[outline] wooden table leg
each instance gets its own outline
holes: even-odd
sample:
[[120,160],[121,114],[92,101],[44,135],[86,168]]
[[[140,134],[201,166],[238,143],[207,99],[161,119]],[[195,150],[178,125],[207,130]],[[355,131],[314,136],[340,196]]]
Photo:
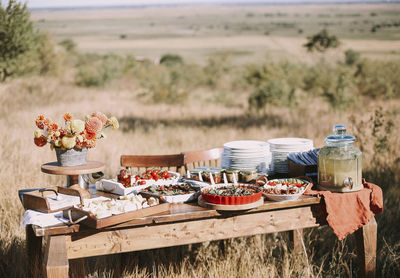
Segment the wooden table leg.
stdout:
[[43,264],[45,275],[45,277],[49,278],[53,277],[62,278],[68,278],[68,272],[69,268],[67,252],[66,245],[66,235],[58,235],[56,236],[50,236],[46,237],[46,245],[44,257]]
[[41,262],[42,256],[42,237],[37,237],[34,232],[32,228],[32,225],[27,225],[25,229],[26,231],[26,243],[28,260],[29,264],[28,264],[31,268],[32,277],[40,277]]
[[303,248],[302,249],[303,235],[303,230],[301,229],[297,229],[289,231],[289,235],[290,247],[291,248],[293,253],[296,254],[301,253]]
[[369,223],[356,231],[355,234],[356,243],[358,260],[359,268],[359,277],[370,278],[375,277],[376,273],[376,261],[377,239],[377,223],[374,217]]
[[69,187],[76,184],[79,184],[79,175],[69,175],[67,178],[67,187]]

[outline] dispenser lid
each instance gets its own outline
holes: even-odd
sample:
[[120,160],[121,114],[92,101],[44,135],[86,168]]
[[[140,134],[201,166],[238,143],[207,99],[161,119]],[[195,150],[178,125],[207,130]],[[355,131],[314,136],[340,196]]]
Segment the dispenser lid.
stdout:
[[355,141],[355,137],[348,134],[346,134],[346,126],[342,125],[335,125],[333,129],[334,134],[327,137],[326,138],[326,142],[329,143],[348,143],[353,142]]

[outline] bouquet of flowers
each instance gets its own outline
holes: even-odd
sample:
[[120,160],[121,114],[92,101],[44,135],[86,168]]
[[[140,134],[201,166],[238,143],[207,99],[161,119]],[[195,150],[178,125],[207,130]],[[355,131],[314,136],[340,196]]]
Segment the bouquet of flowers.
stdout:
[[49,143],[52,150],[56,147],[60,148],[64,150],[75,149],[91,148],[95,147],[98,139],[106,137],[102,130],[110,126],[114,130],[119,128],[118,120],[114,117],[107,118],[107,116],[101,112],[95,112],[90,115],[87,115],[85,121],[73,118],[71,114],[67,113],[63,116],[65,123],[63,127],[61,127],[56,123],[52,122],[49,118],[45,118],[43,115],[39,115],[36,119],[36,125],[38,128],[34,133],[34,142],[37,146],[41,147]]

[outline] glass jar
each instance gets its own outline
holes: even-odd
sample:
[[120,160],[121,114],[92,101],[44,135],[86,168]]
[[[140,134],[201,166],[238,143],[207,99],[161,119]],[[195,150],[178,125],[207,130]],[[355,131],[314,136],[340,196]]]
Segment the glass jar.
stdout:
[[255,182],[258,176],[257,170],[253,169],[255,170],[241,170],[239,173],[240,178],[240,182],[247,183]]
[[363,188],[362,181],[362,152],[354,145],[355,137],[347,134],[345,125],[335,125],[333,130],[335,135],[326,136],[326,145],[319,151],[318,160],[318,184],[323,189],[338,192],[349,192],[361,190]]
[[191,169],[189,170],[190,176],[191,179],[200,180],[200,176],[202,175],[203,169],[195,168],[197,169]]
[[239,170],[233,169],[225,169],[224,171],[226,175],[227,180],[229,183],[233,183],[235,182],[234,177],[234,175],[237,183],[239,180]]
[[210,175],[212,175],[213,179],[215,184],[220,183],[221,183],[222,179],[222,169],[220,168],[210,168],[208,169],[203,171],[202,174],[203,181],[205,181],[211,183]]

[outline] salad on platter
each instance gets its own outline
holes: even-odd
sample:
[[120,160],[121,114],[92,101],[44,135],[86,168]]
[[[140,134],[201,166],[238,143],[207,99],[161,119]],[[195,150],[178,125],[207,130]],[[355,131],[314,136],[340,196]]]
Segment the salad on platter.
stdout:
[[186,183],[175,183],[177,184],[165,185],[151,185],[141,190],[143,192],[156,195],[163,199],[167,202],[172,203],[179,203],[191,201],[197,198],[198,192],[192,187]]

